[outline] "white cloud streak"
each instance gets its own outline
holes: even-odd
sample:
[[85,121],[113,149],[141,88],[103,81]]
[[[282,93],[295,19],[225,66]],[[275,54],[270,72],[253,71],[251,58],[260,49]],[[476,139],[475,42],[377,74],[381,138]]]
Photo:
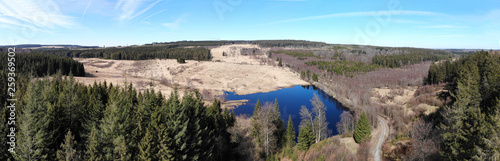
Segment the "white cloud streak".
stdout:
[[161,2],[163,0],[158,0],[148,5],[144,8],[142,10],[138,9],[145,3],[145,0],[121,0],[119,1],[118,1],[115,7],[115,9],[117,9],[121,10],[121,14],[117,17],[118,21],[122,22],[126,22],[131,20],[143,14],[147,11],[154,7],[157,3]]
[[417,26],[420,28],[438,29],[454,29],[467,28],[467,26],[463,26],[447,25],[432,25],[430,26]]
[[87,10],[89,7],[92,1],[93,0],[89,0],[89,1],[81,17],[82,19],[84,17],[87,11]]
[[303,2],[308,0],[274,0],[272,1],[276,1],[289,2]]
[[22,0],[13,1],[9,0],[0,0],[0,23],[21,27],[34,27],[38,29],[53,29],[57,27],[72,28],[76,23],[73,17],[67,16],[60,12],[58,4],[51,0],[46,1]]
[[392,20],[391,21],[391,22],[403,24],[423,24],[426,23],[421,21],[417,21],[402,19],[394,19]]
[[313,20],[324,19],[333,18],[354,17],[378,16],[400,15],[410,15],[425,16],[429,16],[442,15],[439,13],[424,11],[420,11],[400,10],[384,10],[380,11],[355,12],[338,13],[323,15],[306,17],[291,19],[273,22],[265,24],[263,25],[268,25],[275,24],[293,22],[302,21]]
[[162,10],[161,10],[152,14],[148,16],[141,20],[144,21],[149,18],[153,16],[162,12],[166,11],[166,9]]
[[171,29],[178,29],[180,24],[183,20],[182,18],[178,18],[176,21],[169,23],[163,23],[162,25]]

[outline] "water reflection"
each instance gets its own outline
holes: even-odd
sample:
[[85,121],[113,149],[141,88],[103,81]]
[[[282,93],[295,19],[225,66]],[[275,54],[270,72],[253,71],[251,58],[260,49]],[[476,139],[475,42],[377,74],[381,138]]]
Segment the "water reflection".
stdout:
[[346,110],[336,99],[330,96],[322,90],[314,86],[310,85],[304,86],[299,85],[292,87],[288,88],[284,88],[274,91],[263,93],[258,93],[246,95],[237,95],[233,92],[225,92],[228,100],[237,100],[246,99],[250,101],[245,104],[238,107],[234,110],[235,114],[240,115],[245,114],[251,116],[257,100],[264,104],[264,102],[273,102],[277,98],[280,108],[281,119],[287,123],[289,114],[291,116],[294,123],[297,134],[298,134],[298,126],[300,123],[300,116],[299,114],[301,105],[305,105],[309,109],[313,108],[312,107],[310,100],[314,96],[315,92],[320,98],[323,102],[327,108],[326,114],[329,125],[329,129],[332,130],[332,134],[335,135],[337,134],[336,126],[334,125],[339,121],[339,117],[342,111]]

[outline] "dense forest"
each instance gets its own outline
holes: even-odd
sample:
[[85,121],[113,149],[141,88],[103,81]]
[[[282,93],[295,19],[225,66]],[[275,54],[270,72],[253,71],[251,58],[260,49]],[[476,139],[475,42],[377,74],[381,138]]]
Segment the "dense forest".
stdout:
[[[76,76],[85,76],[85,72],[83,64],[76,61],[68,57],[61,57],[49,54],[43,53],[32,52],[30,53],[17,53],[15,57],[15,61],[16,69],[16,73],[25,73],[37,77],[41,76],[54,74],[59,71],[64,75],[71,73]],[[8,57],[7,53],[0,53],[0,70],[7,69],[8,65]]]
[[362,74],[368,72],[373,71],[381,67],[378,65],[367,65],[363,63],[359,62],[345,61],[310,61],[305,63],[307,64],[305,65],[311,66],[315,66],[320,70],[326,71],[330,74],[344,75],[345,76],[351,77],[358,74]]
[[[52,79],[34,80],[28,81],[26,91],[18,90],[15,95],[18,100],[16,107],[16,153],[6,153],[8,144],[4,144],[0,146],[1,153],[0,160],[14,159],[19,160],[144,160],[226,160],[237,159],[238,155],[232,154],[234,145],[231,141],[227,129],[235,123],[235,116],[228,111],[220,109],[220,102],[216,101],[208,107],[204,106],[201,96],[198,92],[187,92],[181,100],[176,92],[172,93],[167,101],[162,94],[152,90],[142,93],[138,92],[130,85],[126,87],[120,87],[106,84],[106,82],[87,86],[76,82],[70,77],[63,77],[57,76]],[[9,114],[8,108],[2,106],[0,130],[1,136],[6,136],[8,131],[6,122]],[[1,137],[0,141],[5,143],[8,137]]]
[[97,49],[74,50],[70,49],[48,49],[34,50],[37,51],[47,53],[54,55],[61,56],[73,57],[82,58],[99,58],[121,60],[135,60],[158,59],[174,59],[183,58],[189,60],[211,60],[210,50],[203,48],[178,48],[177,46],[165,45],[156,45],[154,46],[148,46],[126,47],[101,48]]
[[235,44],[254,44],[258,45],[262,47],[311,47],[309,48],[318,47],[322,47],[327,45],[326,43],[322,42],[318,42],[302,40],[255,40],[251,41],[237,40],[223,40],[219,41],[187,41],[167,42],[161,43],[157,42],[147,45],[155,45],[159,44],[174,45],[183,47],[188,46],[217,46]]
[[393,68],[400,67],[406,65],[410,65],[420,63],[426,61],[437,61],[445,59],[451,59],[453,56],[450,54],[441,54],[421,53],[414,53],[410,54],[406,54],[386,55],[377,55],[372,58],[372,63],[387,67]]
[[485,51],[481,51],[470,55],[465,56],[456,61],[452,62],[437,63],[431,66],[428,76],[427,83],[431,84],[435,84],[444,82],[448,83],[453,102],[443,108],[435,127],[442,130],[441,137],[441,148],[440,153],[444,160],[494,160],[500,158],[500,91],[500,56]]

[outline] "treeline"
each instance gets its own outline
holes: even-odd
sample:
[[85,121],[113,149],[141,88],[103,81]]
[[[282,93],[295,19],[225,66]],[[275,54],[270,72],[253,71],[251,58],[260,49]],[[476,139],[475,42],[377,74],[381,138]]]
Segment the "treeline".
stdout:
[[170,45],[187,46],[217,46],[235,44],[254,44],[259,45],[262,47],[322,47],[327,45],[326,43],[322,42],[318,42],[302,40],[255,40],[251,41],[239,40],[222,40],[220,41],[187,41],[167,42],[163,43],[155,42],[151,44],[147,44],[149,45],[166,44]]
[[406,65],[410,65],[420,63],[426,61],[437,61],[445,59],[451,59],[453,56],[450,54],[443,54],[423,53],[413,53],[409,54],[405,54],[387,55],[377,55],[372,58],[372,64],[375,64],[380,65],[386,67],[395,68],[400,67]]
[[[30,53],[16,53],[14,62],[16,69],[15,73],[26,73],[33,76],[37,77],[41,76],[54,74],[60,71],[62,75],[67,75],[71,73],[76,76],[85,76],[85,72],[83,64],[72,59],[68,57],[59,57],[54,55],[43,53],[32,52]],[[8,64],[8,57],[7,53],[0,53],[0,70],[7,70]]]
[[327,44],[323,42],[319,42],[302,40],[255,40],[257,41],[252,41],[256,44],[257,44],[262,47],[304,47],[313,48],[326,46]]
[[429,71],[428,84],[434,84],[442,82],[448,82],[451,87],[450,91],[453,101],[450,106],[446,106],[440,114],[442,118],[437,124],[442,131],[441,138],[442,143],[440,153],[443,158],[447,160],[495,160],[495,158],[500,158],[500,117],[499,113],[500,109],[500,56],[482,51],[474,54],[468,55],[452,63],[448,62],[433,65]]
[[372,64],[373,65],[367,65],[361,62],[343,61],[310,61],[305,63],[306,65],[311,66],[315,66],[319,69],[321,70],[325,70],[330,73],[333,74],[342,75],[346,76],[351,77],[357,74],[364,73],[376,70],[377,69],[381,66]]
[[6,122],[9,116],[9,109],[4,106],[1,107],[0,134],[0,142],[5,143],[0,145],[0,160],[124,160],[238,160],[227,129],[233,126],[236,117],[226,109],[222,110],[218,100],[206,108],[199,92],[186,92],[181,100],[176,91],[171,93],[169,99],[165,99],[161,93],[153,91],[138,92],[130,85],[126,87],[114,86],[105,82],[87,86],[76,82],[71,78],[56,77],[51,79],[35,80],[29,81],[26,91],[16,91],[16,136],[16,146],[15,153],[7,152],[7,134],[8,130]]
[[174,59],[183,58],[187,60],[210,60],[211,58],[210,50],[209,49],[193,47],[194,48],[186,48],[168,45],[155,45],[151,46],[145,46],[131,47],[115,48],[117,47],[109,48],[90,49],[84,50],[56,49],[48,50],[38,50],[38,51],[60,56],[72,57],[83,58],[99,58],[119,60],[135,60],[158,59]]
[[316,55],[314,55],[312,51],[308,51],[292,50],[278,50],[271,53],[284,54],[289,55],[295,57],[300,60],[303,60],[309,58],[307,57],[317,58],[321,58],[320,56]]

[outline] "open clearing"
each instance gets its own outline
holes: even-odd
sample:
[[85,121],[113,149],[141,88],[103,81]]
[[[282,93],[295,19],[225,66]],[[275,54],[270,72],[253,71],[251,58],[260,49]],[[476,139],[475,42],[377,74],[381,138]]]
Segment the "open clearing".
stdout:
[[[137,61],[131,60],[113,60],[93,58],[76,58],[74,59],[84,64],[86,73],[90,75],[86,77],[74,77],[78,81],[87,84],[91,84],[95,82],[104,82],[116,84],[131,83],[141,91],[148,89],[153,89],[167,95],[177,86],[181,95],[183,90],[188,88],[197,89],[206,97],[210,97],[221,94],[224,91],[234,92],[240,95],[262,92],[267,92],[295,85],[307,85],[310,84],[300,79],[299,75],[288,68],[271,65],[266,65],[262,60],[270,61],[265,54],[254,55],[250,56],[241,54],[241,48],[260,50],[261,54],[267,50],[254,45],[226,45],[211,49],[211,53],[213,57],[212,61],[199,61],[187,60],[185,64],[179,64],[174,60],[168,59],[141,60]],[[277,64],[275,61],[271,64]]]

